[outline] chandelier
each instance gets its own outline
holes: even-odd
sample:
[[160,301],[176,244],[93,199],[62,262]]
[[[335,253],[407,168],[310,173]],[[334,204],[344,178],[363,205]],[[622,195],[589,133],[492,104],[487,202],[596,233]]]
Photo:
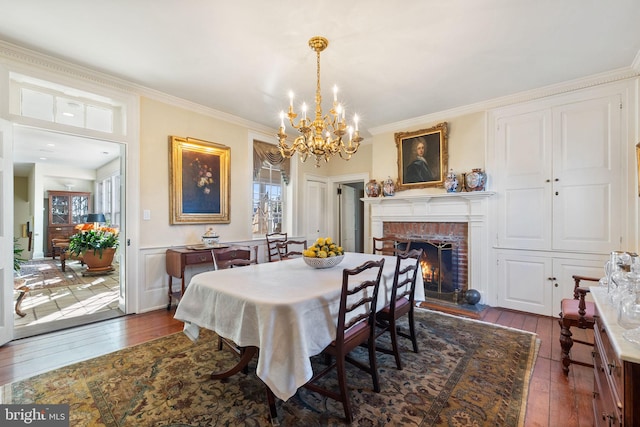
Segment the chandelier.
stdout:
[[[279,150],[283,157],[289,158],[298,152],[303,163],[311,155],[315,156],[317,168],[323,158],[326,163],[334,154],[339,154],[342,159],[349,160],[358,149],[363,138],[360,137],[358,127],[358,116],[354,115],[354,127],[347,126],[345,119],[345,107],[337,101],[337,86],[333,87],[333,106],[327,115],[323,116],[321,104],[320,71],[320,54],[328,45],[328,40],[323,37],[317,36],[309,39],[309,45],[317,54],[317,84],[315,98],[315,116],[313,120],[307,117],[307,106],[303,102],[302,107],[303,116],[296,125],[294,120],[297,116],[293,109],[293,92],[289,93],[290,102],[288,113],[280,112],[281,121],[279,130],[277,134],[279,141]],[[287,136],[285,132],[285,116],[288,117],[290,125],[300,133],[291,146],[287,145]],[[348,143],[345,144],[344,138],[348,133]]]

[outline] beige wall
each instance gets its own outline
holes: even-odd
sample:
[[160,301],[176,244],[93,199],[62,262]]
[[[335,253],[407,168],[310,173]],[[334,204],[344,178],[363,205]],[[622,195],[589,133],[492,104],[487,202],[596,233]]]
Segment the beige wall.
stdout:
[[[150,210],[151,220],[140,220],[141,248],[148,248],[194,244],[199,243],[202,233],[211,226],[221,235],[223,241],[240,241],[252,239],[250,228],[252,165],[250,130],[244,127],[181,108],[146,98],[141,98],[140,105],[141,141],[140,166],[141,210]],[[225,145],[231,147],[231,159],[230,224],[193,224],[169,225],[169,195],[169,135],[195,138]],[[298,175],[295,188],[298,193],[297,221],[301,221],[304,213],[303,198],[299,196],[304,190],[304,177],[310,175],[325,177],[364,174],[381,181],[389,176],[397,180],[397,152],[393,131],[369,137],[349,161],[336,157],[316,168],[314,159],[310,158],[304,163],[300,162],[297,155],[291,160],[297,163]],[[448,119],[449,139],[448,143],[449,165],[457,173],[467,172],[476,167],[485,168],[485,113],[477,113]],[[438,123],[426,123],[404,131],[427,128]],[[424,189],[412,191],[445,191],[442,189]]]
[[[252,162],[253,158],[250,152],[249,132],[247,128],[153,100],[140,98],[140,188],[141,192],[140,209],[150,211],[151,220],[140,220],[140,247],[145,248],[168,246],[176,246],[200,243],[201,237],[208,227],[213,227],[221,236],[224,241],[237,241],[251,238],[250,229]],[[225,145],[231,147],[230,184],[230,224],[190,224],[170,225],[169,204],[169,136],[190,137]]]
[[[446,120],[448,127],[448,165],[458,176],[462,173],[469,172],[474,168],[485,168],[486,113],[481,112],[452,118]],[[388,132],[375,135],[373,139],[372,168],[372,177],[380,181],[390,176],[396,181],[398,177],[397,152],[395,141],[394,132]],[[397,131],[405,132],[429,128],[440,122],[432,122]],[[412,192],[443,192],[443,188],[435,189],[406,190]]]

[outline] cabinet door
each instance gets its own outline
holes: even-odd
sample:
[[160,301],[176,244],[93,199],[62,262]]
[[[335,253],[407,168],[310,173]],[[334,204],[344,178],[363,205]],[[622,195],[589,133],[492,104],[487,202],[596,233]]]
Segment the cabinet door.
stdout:
[[50,224],[69,224],[69,208],[70,210],[69,201],[69,197],[65,195],[52,195],[50,198],[50,207],[51,215]]
[[71,197],[71,223],[74,224],[84,223],[89,212],[89,195],[75,195]]
[[621,200],[621,100],[619,94],[553,107],[554,136],[553,155],[553,250],[559,250],[605,253],[619,249],[622,223]]
[[524,113],[500,118],[497,123],[496,152],[497,181],[496,185],[499,196],[498,246],[505,248],[547,250],[551,245],[551,182],[551,116],[548,110]]
[[[598,278],[604,275],[603,267],[607,257],[594,255],[582,255],[578,258],[559,257],[549,253],[518,251],[500,251],[498,255],[498,306],[548,316],[558,317],[560,310],[560,301],[564,298],[572,298],[574,286],[573,274]],[[598,285],[592,282],[584,282],[585,286]]]
[[552,287],[553,283],[553,266],[551,258],[523,252],[513,251],[498,253],[498,306],[511,309],[548,316],[553,315]]

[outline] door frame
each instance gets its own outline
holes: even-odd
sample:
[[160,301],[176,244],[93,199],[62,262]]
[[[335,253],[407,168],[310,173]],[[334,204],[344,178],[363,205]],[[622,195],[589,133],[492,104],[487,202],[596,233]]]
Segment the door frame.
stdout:
[[[328,182],[328,189],[330,196],[328,199],[327,211],[332,213],[329,217],[328,229],[332,236],[338,236],[340,229],[339,209],[337,193],[340,185],[352,183],[361,183],[365,186],[370,178],[368,173],[357,173],[353,174],[348,174],[329,177]],[[371,224],[370,213],[367,209],[368,205],[366,205],[361,201],[363,204],[363,251],[368,252],[368,246],[367,242],[371,242]]]

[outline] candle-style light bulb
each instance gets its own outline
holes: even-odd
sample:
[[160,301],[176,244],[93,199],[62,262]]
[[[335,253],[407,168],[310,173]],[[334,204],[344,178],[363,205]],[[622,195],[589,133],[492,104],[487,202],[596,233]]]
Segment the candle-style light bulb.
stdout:
[[293,103],[294,95],[293,91],[289,91],[290,107],[293,107]]
[[285,114],[284,111],[281,111],[280,113],[281,123],[280,125],[283,130],[285,126],[284,121]]
[[304,114],[304,118],[306,121],[307,117],[307,107],[306,103],[303,103],[302,106],[302,110]]
[[333,92],[334,102],[337,102],[337,96],[338,90],[337,85],[334,85],[333,88]]

